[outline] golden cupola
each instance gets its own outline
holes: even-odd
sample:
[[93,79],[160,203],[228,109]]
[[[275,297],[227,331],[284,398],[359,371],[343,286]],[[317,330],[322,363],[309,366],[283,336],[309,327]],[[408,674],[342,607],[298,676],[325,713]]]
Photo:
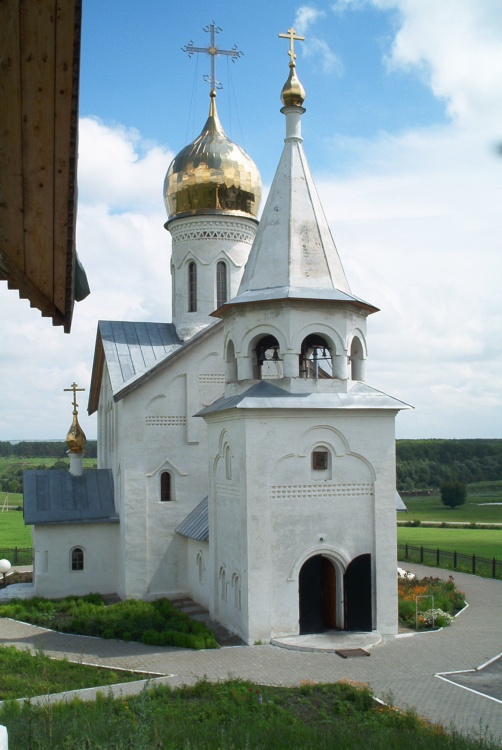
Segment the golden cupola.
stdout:
[[259,210],[262,186],[259,171],[252,160],[241,147],[231,141],[224,132],[218,117],[216,106],[216,92],[211,89],[209,115],[201,133],[194,141],[181,150],[171,163],[167,172],[164,184],[164,198],[169,220],[188,215],[221,214],[243,216],[256,218]]

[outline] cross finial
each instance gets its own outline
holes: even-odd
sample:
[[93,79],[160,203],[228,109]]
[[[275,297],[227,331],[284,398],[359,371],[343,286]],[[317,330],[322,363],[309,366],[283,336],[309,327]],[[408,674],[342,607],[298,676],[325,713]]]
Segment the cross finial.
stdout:
[[293,28],[289,28],[286,34],[280,33],[277,35],[281,38],[286,38],[290,40],[290,48],[288,54],[290,57],[290,65],[295,65],[296,55],[294,51],[294,41],[304,41],[305,37],[297,35]]
[[204,80],[210,84],[211,92],[215,91],[222,88],[222,84],[215,79],[215,60],[218,55],[223,55],[231,58],[233,62],[244,54],[235,46],[230,50],[219,49],[216,45],[215,37],[222,29],[216,26],[214,21],[210,24],[202,29],[206,32],[210,33],[210,42],[208,47],[196,47],[191,40],[181,51],[187,52],[190,58],[195,53],[207,53],[210,57],[210,74],[204,76]]
[[77,383],[73,382],[70,388],[66,388],[65,387],[64,392],[73,391],[73,408],[74,406],[73,414],[77,415],[77,410],[78,404],[76,400],[76,392],[79,391],[85,391],[85,388],[78,388]]

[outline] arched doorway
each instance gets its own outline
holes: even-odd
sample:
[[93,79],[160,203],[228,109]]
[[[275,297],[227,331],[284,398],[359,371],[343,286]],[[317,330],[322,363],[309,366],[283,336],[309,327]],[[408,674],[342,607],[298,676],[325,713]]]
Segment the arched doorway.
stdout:
[[300,634],[316,633],[336,627],[336,571],[332,562],[327,558],[321,555],[317,555],[308,559],[303,565],[299,574],[299,612]]
[[372,630],[372,609],[371,556],[368,552],[353,559],[347,568],[344,578],[345,630],[368,632]]

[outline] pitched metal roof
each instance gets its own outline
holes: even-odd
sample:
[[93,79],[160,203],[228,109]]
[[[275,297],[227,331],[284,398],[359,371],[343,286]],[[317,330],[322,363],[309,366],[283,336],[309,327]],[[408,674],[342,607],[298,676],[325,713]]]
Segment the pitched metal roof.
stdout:
[[102,374],[105,361],[108,367],[114,400],[118,401],[136,388],[143,382],[152,377],[162,368],[188,353],[203,340],[221,331],[222,321],[212,321],[203,329],[186,341],[179,340],[174,323],[146,323],[115,321],[99,321],[89,395],[88,414],[93,414],[98,408]]
[[87,470],[80,476],[72,476],[66,468],[61,470],[43,470],[25,471],[23,476],[24,496],[24,520],[27,525],[50,524],[98,523],[115,523],[120,521],[115,509],[113,482],[111,470],[105,469]]
[[408,404],[375,389],[361,382],[355,382],[354,386],[346,393],[333,391],[314,393],[291,393],[267,381],[261,381],[241,394],[227,398],[221,398],[200,411],[196,416],[203,416],[213,413],[230,409],[383,409],[398,410],[411,408]]
[[114,321],[100,321],[98,325],[114,392],[133,377],[145,371],[181,346],[183,342],[178,338],[174,324],[165,323],[149,323]]
[[118,321],[99,321],[98,325],[88,408],[89,415],[94,413],[98,407],[100,386],[105,360],[107,364],[114,396],[127,381],[130,381],[147,371],[181,347],[182,343],[178,336],[174,325],[170,323],[153,323]]
[[208,504],[208,496],[206,496],[196,507],[178,526],[175,531],[181,535],[199,541],[207,541],[209,537]]

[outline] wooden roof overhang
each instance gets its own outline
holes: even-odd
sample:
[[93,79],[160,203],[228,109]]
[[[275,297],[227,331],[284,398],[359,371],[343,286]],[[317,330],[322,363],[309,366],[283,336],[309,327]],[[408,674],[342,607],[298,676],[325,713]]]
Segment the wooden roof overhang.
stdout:
[[78,99],[82,0],[0,0],[0,279],[7,280],[9,288],[15,289],[45,316],[51,317],[54,325],[63,325],[65,333],[70,331],[75,295],[76,258],[75,239],[77,197]]

